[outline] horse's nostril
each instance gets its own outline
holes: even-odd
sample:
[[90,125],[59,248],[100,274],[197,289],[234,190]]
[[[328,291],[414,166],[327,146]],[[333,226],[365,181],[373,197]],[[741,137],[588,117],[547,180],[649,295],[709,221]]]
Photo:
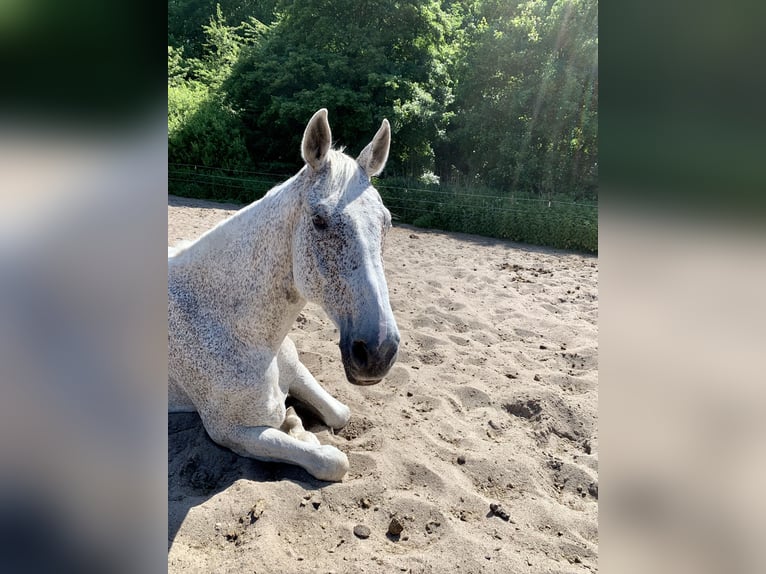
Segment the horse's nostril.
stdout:
[[360,365],[366,365],[368,361],[368,352],[367,345],[362,341],[357,340],[353,342],[351,352],[352,350],[352,355],[356,363]]

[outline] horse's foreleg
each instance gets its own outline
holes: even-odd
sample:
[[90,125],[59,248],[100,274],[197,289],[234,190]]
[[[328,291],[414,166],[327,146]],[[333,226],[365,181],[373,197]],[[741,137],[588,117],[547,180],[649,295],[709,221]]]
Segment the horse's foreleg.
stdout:
[[280,348],[278,358],[280,378],[285,377],[288,383],[289,393],[297,399],[316,411],[325,423],[332,428],[342,428],[348,423],[350,416],[350,411],[348,407],[330,395],[315,379],[308,370],[300,361],[293,342],[287,337]]
[[349,468],[348,457],[341,451],[332,445],[321,445],[296,438],[278,429],[270,427],[236,427],[227,432],[226,436],[217,441],[240,455],[261,460],[294,464],[300,466],[316,478],[328,481],[341,481]]

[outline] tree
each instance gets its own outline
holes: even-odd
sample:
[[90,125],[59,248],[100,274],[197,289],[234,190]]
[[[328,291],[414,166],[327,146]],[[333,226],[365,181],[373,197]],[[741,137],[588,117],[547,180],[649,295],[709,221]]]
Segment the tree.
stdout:
[[[185,148],[187,156],[215,161],[215,151],[230,164],[245,163],[286,174],[301,164],[297,151],[305,122],[320,106],[329,108],[337,142],[348,146],[351,153],[359,151],[385,116],[392,122],[394,143],[386,174],[417,177],[433,169],[443,180],[458,179],[510,191],[536,192],[548,196],[560,193],[593,194],[597,180],[598,0],[270,0],[223,0],[216,6],[209,0],[173,0],[169,5],[169,124],[172,155]],[[210,141],[202,141],[206,125],[211,129]]]
[[219,6],[225,17],[225,24],[234,27],[253,18],[268,25],[273,22],[276,0],[168,0],[168,44],[177,49],[183,49],[188,58],[202,58],[204,51],[205,33],[203,28],[207,25]]
[[299,161],[296,153],[305,121],[320,107],[328,108],[339,140],[358,152],[385,116],[391,121],[396,141],[389,164],[388,173],[419,174],[432,167],[433,145],[443,135],[447,120],[446,107],[452,100],[451,83],[445,64],[449,52],[447,44],[452,22],[437,1],[310,0],[295,2],[285,0],[277,4],[279,16],[261,45],[244,51],[225,87],[234,108],[240,110],[248,134],[247,142],[254,161],[286,169]]
[[214,14],[202,28],[203,33],[201,58],[184,58],[183,50],[168,46],[168,153],[170,163],[204,166],[224,167],[229,169],[252,168],[246,148],[241,122],[236,112],[227,102],[225,93],[221,89],[223,81],[230,75],[243,47],[257,43],[268,28],[253,18],[236,26],[228,26],[220,5],[216,5]]
[[478,4],[467,25],[465,47],[456,74],[455,118],[439,163],[442,176],[460,175],[492,185],[547,194],[594,189],[596,184],[597,146],[597,0],[530,0],[512,4],[490,0]]

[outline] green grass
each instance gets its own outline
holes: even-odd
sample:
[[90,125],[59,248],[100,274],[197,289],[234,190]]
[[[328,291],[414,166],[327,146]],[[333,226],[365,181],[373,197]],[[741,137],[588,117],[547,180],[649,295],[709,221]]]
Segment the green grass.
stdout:
[[466,188],[454,186],[394,185],[387,180],[378,182],[376,186],[395,221],[422,227],[475,234],[526,243],[594,253],[598,252],[598,210],[596,201],[575,201],[573,197],[564,194],[544,199],[528,194],[510,194],[484,188]]

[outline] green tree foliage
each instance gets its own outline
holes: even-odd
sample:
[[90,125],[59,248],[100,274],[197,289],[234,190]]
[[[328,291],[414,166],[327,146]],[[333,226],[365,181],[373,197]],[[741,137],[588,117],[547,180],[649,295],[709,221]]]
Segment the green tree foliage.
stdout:
[[[355,154],[367,143],[384,116],[392,122],[394,143],[385,176],[398,176],[398,190],[416,190],[419,195],[381,190],[397,201],[401,220],[565,247],[596,250],[598,55],[598,0],[192,0],[169,0],[168,49],[168,120],[172,191],[221,199],[253,200],[260,196],[270,182],[260,173],[261,182],[254,182],[253,172],[292,173],[301,163],[298,150],[306,120],[320,107],[329,108],[335,141]],[[440,196],[423,195],[424,182],[438,186]],[[587,199],[585,210],[569,202]]]
[[178,49],[182,49],[188,58],[199,58],[203,56],[206,39],[204,28],[216,13],[218,6],[225,17],[225,24],[234,27],[253,18],[268,25],[274,20],[274,13],[276,0],[168,0],[168,44]]
[[[256,44],[267,28],[253,18],[236,26],[228,26],[219,4],[213,16],[203,28],[202,58],[184,58],[183,49],[168,46],[168,155],[170,164],[221,167],[231,169],[253,168],[245,144],[241,121],[237,114],[227,103],[225,93],[221,90],[223,81],[228,77],[244,46]],[[189,184],[189,175],[177,181],[171,172],[170,182]],[[202,190],[196,195],[205,195]]]
[[455,120],[450,127],[449,144],[443,147],[439,167],[443,176],[461,175],[473,180],[513,190],[528,190],[547,195],[565,190],[582,193],[595,190],[597,171],[597,0],[529,0],[516,3],[499,0],[486,0],[477,4],[467,20],[465,46],[456,75]]
[[390,171],[416,173],[431,166],[434,143],[443,133],[448,118],[446,107],[451,100],[451,81],[444,64],[451,24],[436,0],[306,0],[295,2],[285,0],[278,4],[279,17],[264,42],[245,52],[226,86],[234,106],[241,110],[248,135],[248,146],[255,162],[288,168],[297,165],[296,151],[305,122],[320,107],[328,108],[338,140],[353,151],[359,151],[374,133],[384,116],[391,121],[397,138],[390,162]]

